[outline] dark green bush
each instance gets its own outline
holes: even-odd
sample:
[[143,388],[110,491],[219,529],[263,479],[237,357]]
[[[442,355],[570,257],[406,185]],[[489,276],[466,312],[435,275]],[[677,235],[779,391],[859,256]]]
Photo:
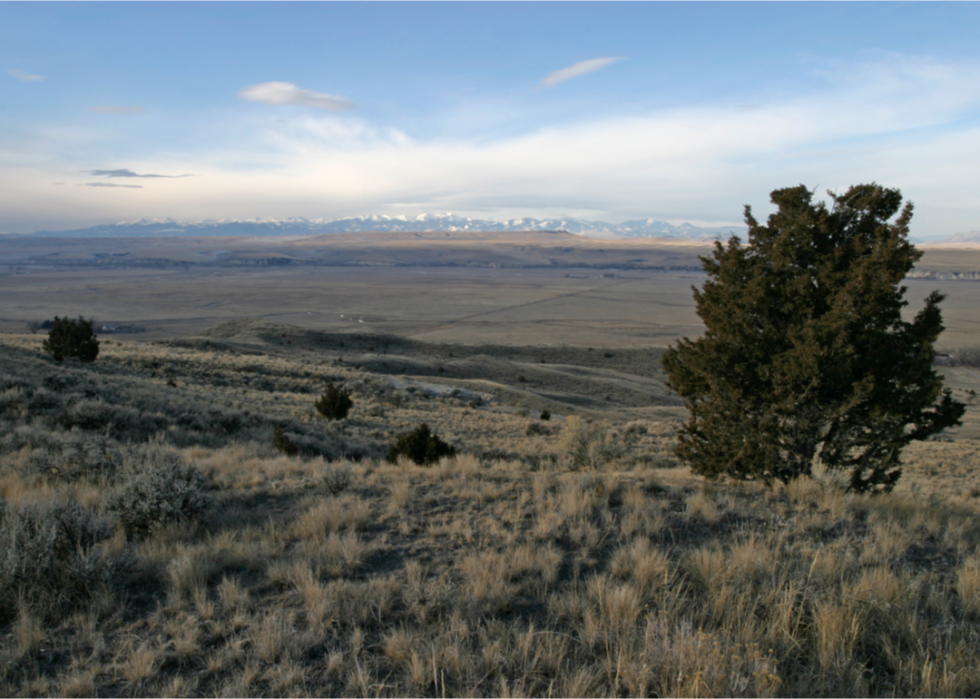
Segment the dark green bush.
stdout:
[[316,410],[323,416],[331,420],[337,420],[345,418],[353,404],[348,391],[345,389],[339,388],[329,381],[326,388],[326,391],[315,403]]
[[95,335],[92,321],[79,316],[77,320],[67,318],[60,318],[56,316],[49,332],[48,337],[43,343],[43,349],[50,354],[57,360],[61,361],[67,357],[73,357],[85,362],[93,362],[99,354],[99,343]]
[[119,582],[122,575],[131,568],[135,560],[128,548],[110,554],[100,544],[113,537],[117,526],[114,521],[84,509],[76,502],[33,502],[20,505],[11,504],[0,498],[0,617],[11,619],[20,611],[28,611],[49,620],[55,620],[91,599],[94,593],[103,586]]
[[395,463],[400,455],[404,455],[418,465],[431,465],[444,456],[450,457],[456,455],[456,450],[433,433],[425,422],[413,431],[399,436],[389,446],[387,457],[388,462]]
[[543,410],[540,415],[540,419],[544,421],[548,421],[551,417],[551,413],[547,410]]
[[167,524],[193,520],[209,506],[211,499],[207,492],[207,483],[196,467],[185,463],[182,455],[160,439],[155,439],[148,443],[131,449],[126,458],[122,483],[108,496],[107,509],[117,515],[130,538],[142,537],[151,531]]
[[287,456],[294,456],[298,454],[299,449],[293,441],[286,433],[282,425],[276,424],[273,430],[273,439],[275,448],[281,453]]

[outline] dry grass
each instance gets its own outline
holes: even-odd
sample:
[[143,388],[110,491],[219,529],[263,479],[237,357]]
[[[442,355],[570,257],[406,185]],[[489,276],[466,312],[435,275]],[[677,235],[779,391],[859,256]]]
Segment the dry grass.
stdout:
[[[550,434],[526,436],[527,418],[501,404],[470,408],[463,402],[404,393],[379,415],[357,411],[358,395],[375,396],[372,376],[319,362],[116,345],[92,368],[30,364],[26,352],[36,340],[20,338],[14,344],[22,383],[0,438],[0,495],[10,503],[75,500],[95,511],[112,483],[36,472],[32,463],[65,463],[87,447],[46,413],[30,414],[31,386],[58,374],[119,396],[118,406],[153,397],[148,388],[164,391],[152,363],[179,362],[189,385],[165,396],[176,412],[201,400],[202,412],[238,404],[242,388],[221,386],[246,362],[269,386],[245,388],[252,417],[296,420],[295,433],[325,445],[382,445],[387,436],[424,420],[465,449],[431,468],[364,458],[278,455],[264,435],[252,442],[243,433],[186,444],[192,432],[180,427],[184,456],[208,477],[214,507],[197,521],[159,528],[138,542],[117,534],[100,551],[131,551],[136,563],[59,619],[43,619],[25,603],[0,626],[0,691],[5,695],[371,695],[388,696],[485,695],[584,696],[975,695],[980,693],[980,536],[975,499],[962,490],[975,476],[955,459],[976,449],[974,442],[927,443],[907,467],[914,487],[876,498],[847,495],[826,474],[769,491],[754,484],[705,483],[681,468],[653,469],[651,459],[669,449],[672,425],[649,417],[609,413],[606,426],[571,420],[572,430],[596,448],[575,464],[561,445],[570,440],[557,414]],[[312,414],[313,386],[328,374],[360,385],[353,414],[343,425],[323,427]],[[938,453],[946,466],[927,479],[924,475]]]

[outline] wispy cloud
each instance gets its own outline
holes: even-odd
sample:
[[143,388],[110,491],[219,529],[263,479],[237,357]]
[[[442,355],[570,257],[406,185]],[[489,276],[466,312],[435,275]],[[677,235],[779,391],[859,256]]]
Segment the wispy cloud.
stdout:
[[172,175],[148,174],[139,174],[127,169],[116,169],[114,170],[93,170],[89,172],[93,176],[104,176],[112,178],[120,177],[129,178],[180,178],[193,176],[192,174]]
[[107,114],[128,114],[141,113],[145,112],[144,108],[140,106],[122,106],[99,105],[88,107],[87,111],[91,112]]
[[23,71],[16,69],[8,69],[6,72],[16,79],[25,82],[35,82],[47,80],[47,76],[33,74],[29,74]]
[[[170,150],[103,160],[89,150],[82,165],[62,167],[56,156],[97,140],[92,131],[38,130],[0,144],[0,163],[20,162],[4,168],[0,202],[5,221],[37,220],[38,211],[73,222],[85,210],[93,221],[179,215],[186,218],[335,217],[366,213],[414,213],[437,210],[493,218],[568,214],[613,222],[650,216],[667,220],[730,221],[750,202],[764,218],[770,190],[799,183],[837,190],[864,180],[898,187],[917,204],[914,235],[945,235],[976,228],[980,127],[969,117],[980,102],[980,72],[976,63],[940,63],[928,58],[883,55],[872,61],[833,65],[797,94],[763,92],[680,109],[661,109],[599,119],[579,119],[499,136],[427,137],[387,127],[357,116],[310,110],[284,114],[263,110],[213,124],[206,146],[186,156]],[[127,162],[133,173],[194,172],[195,181],[148,184],[140,195],[97,196],[67,188],[52,190],[50,183],[95,162],[109,166]],[[127,170],[115,177],[85,169],[83,178],[129,183]],[[115,131],[105,128],[100,142],[110,144]],[[41,229],[51,223],[16,224]]]
[[291,83],[274,81],[254,85],[244,89],[238,94],[241,99],[273,105],[298,105],[333,111],[346,111],[354,108],[355,104],[347,98],[303,89]]
[[93,187],[110,188],[144,188],[140,185],[128,185],[111,183],[98,182],[94,183],[87,183],[76,185],[79,186]]
[[605,57],[581,61],[572,65],[554,72],[549,75],[540,82],[538,88],[549,88],[567,80],[597,71],[617,61],[623,60],[623,57]]

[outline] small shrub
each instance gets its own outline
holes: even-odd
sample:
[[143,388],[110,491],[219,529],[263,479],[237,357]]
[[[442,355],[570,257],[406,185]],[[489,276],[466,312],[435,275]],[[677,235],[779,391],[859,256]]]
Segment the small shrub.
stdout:
[[444,456],[449,457],[456,455],[456,450],[433,433],[425,422],[413,431],[399,436],[389,446],[387,457],[388,462],[395,463],[400,455],[404,455],[418,465],[431,465]]
[[599,423],[587,426],[579,416],[568,416],[559,447],[561,453],[568,463],[569,467],[573,469],[585,468],[596,469],[615,456],[614,446],[605,424]]
[[107,509],[117,515],[130,538],[140,537],[166,524],[192,520],[204,511],[210,504],[206,481],[197,468],[186,463],[180,453],[172,449],[161,440],[157,439],[131,450],[126,459],[123,481],[108,497]]
[[273,430],[274,447],[281,453],[287,456],[294,456],[298,454],[299,449],[295,443],[286,435],[284,428],[280,425],[276,424]]
[[49,433],[42,436],[36,429],[31,434],[15,435],[15,439],[31,447],[29,453],[22,461],[21,472],[31,479],[37,478],[63,482],[83,481],[108,484],[115,481],[122,465],[122,454],[115,441],[103,435],[73,429],[67,433]]
[[351,480],[351,469],[349,465],[345,464],[334,465],[332,464],[325,464],[320,474],[322,488],[332,495],[338,494],[345,490],[349,487]]
[[551,434],[551,429],[547,426],[537,422],[532,422],[527,427],[526,432],[526,436],[547,435]]
[[0,392],[0,416],[7,415],[15,417],[23,412],[27,410],[28,399],[23,388],[17,387],[12,387]]
[[679,467],[681,464],[677,459],[669,455],[659,454],[649,456],[648,462],[651,467],[661,469],[670,469]]
[[99,354],[99,343],[95,336],[92,321],[79,316],[77,320],[72,320],[66,317],[60,318],[56,316],[42,347],[58,361],[62,361],[67,357],[73,357],[85,362],[93,362]]
[[64,407],[63,401],[60,396],[47,390],[42,387],[38,387],[34,391],[27,403],[27,408],[32,415],[44,413],[51,413]]
[[980,346],[961,347],[956,353],[956,358],[961,364],[974,367],[980,367]]
[[648,427],[644,424],[639,422],[632,422],[626,426],[624,434],[627,437],[638,437],[641,435],[645,435],[649,433]]
[[330,381],[327,385],[326,391],[315,403],[316,410],[323,416],[331,420],[345,419],[353,403],[347,390],[339,388]]
[[0,616],[9,619],[17,614],[19,606],[26,606],[26,611],[54,621],[89,600],[99,587],[120,582],[120,576],[132,566],[134,560],[128,548],[109,555],[100,544],[113,537],[116,530],[116,522],[84,509],[76,502],[32,502],[17,506],[0,499]]
[[551,413],[547,410],[543,410],[540,415],[540,419],[543,421],[549,421],[551,417]]

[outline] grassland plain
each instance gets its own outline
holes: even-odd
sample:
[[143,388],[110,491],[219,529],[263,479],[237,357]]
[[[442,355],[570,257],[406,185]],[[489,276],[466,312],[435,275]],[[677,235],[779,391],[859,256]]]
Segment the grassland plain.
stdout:
[[[698,255],[709,252],[709,244],[653,239],[590,239],[562,233],[523,232],[519,233],[420,233],[333,235],[308,238],[56,238],[0,235],[0,332],[23,332],[26,323],[66,314],[92,316],[105,323],[135,324],[146,328],[145,339],[166,339],[196,334],[227,320],[253,316],[313,329],[334,331],[359,330],[407,335],[436,342],[522,345],[537,342],[602,347],[664,346],[680,336],[702,333],[689,288],[703,282]],[[980,344],[975,310],[980,303],[980,247],[945,248],[924,245],[925,255],[908,281],[911,312],[936,287],[948,295],[943,307],[947,329],[940,342],[948,350]]]
[[[980,691],[980,477],[975,473],[977,405],[969,367],[943,368],[969,410],[967,426],[907,452],[898,491],[875,498],[845,494],[829,473],[770,490],[754,484],[704,482],[677,465],[670,455],[682,409],[665,388],[656,348],[440,344],[394,335],[316,330],[259,320],[236,320],[183,339],[149,342],[106,341],[95,364],[57,363],[40,352],[40,335],[0,335],[0,545],[0,693],[7,695],[250,695],[831,696],[855,695],[976,696]],[[458,454],[429,468],[381,459],[389,440],[423,422],[458,449]],[[327,421],[313,407],[329,380],[350,390],[355,405],[345,420]],[[272,446],[276,425],[299,453],[286,457]],[[162,492],[171,510],[140,508]],[[24,584],[24,571],[46,574]]]

